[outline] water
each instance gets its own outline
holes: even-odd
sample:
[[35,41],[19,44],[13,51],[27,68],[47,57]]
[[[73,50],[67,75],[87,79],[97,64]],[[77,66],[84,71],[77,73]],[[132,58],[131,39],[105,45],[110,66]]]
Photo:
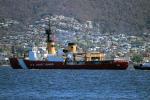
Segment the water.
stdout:
[[43,99],[52,100],[117,100],[150,100],[150,71],[132,70],[20,70],[15,70],[8,67],[1,67],[0,70],[0,100],[39,100]]

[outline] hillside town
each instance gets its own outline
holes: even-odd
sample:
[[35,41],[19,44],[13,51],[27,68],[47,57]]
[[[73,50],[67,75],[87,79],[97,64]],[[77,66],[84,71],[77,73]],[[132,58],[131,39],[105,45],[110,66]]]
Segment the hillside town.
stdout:
[[[108,32],[102,31],[100,26],[99,23],[91,21],[86,21],[84,22],[74,18],[68,17],[66,17],[62,15],[54,15],[50,17],[48,16],[50,15],[46,15],[40,19],[36,21],[32,24],[27,26],[27,31],[17,32],[17,31],[12,34],[6,35],[0,38],[0,56],[1,64],[6,63],[7,63],[9,57],[15,54],[17,56],[21,57],[30,50],[30,48],[34,46],[39,47],[46,47],[46,40],[45,29],[48,28],[49,21],[50,21],[51,27],[53,34],[53,38],[57,44],[57,48],[65,48],[69,42],[73,42],[77,44],[79,52],[104,52],[106,55],[106,59],[122,58],[126,59],[130,61],[132,60],[131,58],[135,55],[139,55],[143,57],[142,62],[150,61],[150,39],[149,41],[150,34],[148,33],[144,33],[143,32],[141,36],[136,36],[131,33],[122,33]],[[0,28],[9,28],[9,26],[19,24],[19,22],[14,20],[7,20],[5,21],[1,21],[0,24]]]

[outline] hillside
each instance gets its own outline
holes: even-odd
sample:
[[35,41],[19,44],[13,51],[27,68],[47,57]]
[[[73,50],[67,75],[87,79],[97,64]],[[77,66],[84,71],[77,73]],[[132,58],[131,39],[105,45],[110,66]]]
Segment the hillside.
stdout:
[[75,17],[77,19],[81,21],[91,20],[96,22],[100,24],[100,28],[102,32],[113,32],[126,33],[124,32],[139,34],[150,30],[150,4],[150,0],[0,0],[0,17],[3,18],[10,18],[18,21],[22,23],[24,24],[22,25],[27,25],[42,17],[43,16],[51,13],[52,14],[63,15],[71,17]]

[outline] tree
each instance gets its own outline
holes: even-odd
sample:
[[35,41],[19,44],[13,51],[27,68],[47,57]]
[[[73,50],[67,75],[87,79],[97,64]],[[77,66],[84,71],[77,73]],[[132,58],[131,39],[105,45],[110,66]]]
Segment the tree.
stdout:
[[3,52],[3,50],[4,49],[0,48],[0,52]]
[[146,28],[149,29],[150,29],[150,17],[146,18],[145,25],[146,23]]
[[143,56],[139,54],[134,54],[132,58],[130,59],[134,62],[139,63],[142,61],[143,61]]

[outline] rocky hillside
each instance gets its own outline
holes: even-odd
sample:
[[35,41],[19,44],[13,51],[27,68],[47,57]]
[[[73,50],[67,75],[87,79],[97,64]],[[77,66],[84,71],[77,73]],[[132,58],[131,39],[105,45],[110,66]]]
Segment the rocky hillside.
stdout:
[[0,0],[0,17],[5,18],[10,18],[24,24],[24,25],[29,24],[40,18],[45,15],[50,14],[64,15],[70,17],[74,17],[79,20],[82,21],[91,20],[96,22],[99,23],[99,26],[102,32],[121,32],[125,33],[126,32],[131,33],[140,34],[144,32],[148,32],[150,29],[150,0]]

